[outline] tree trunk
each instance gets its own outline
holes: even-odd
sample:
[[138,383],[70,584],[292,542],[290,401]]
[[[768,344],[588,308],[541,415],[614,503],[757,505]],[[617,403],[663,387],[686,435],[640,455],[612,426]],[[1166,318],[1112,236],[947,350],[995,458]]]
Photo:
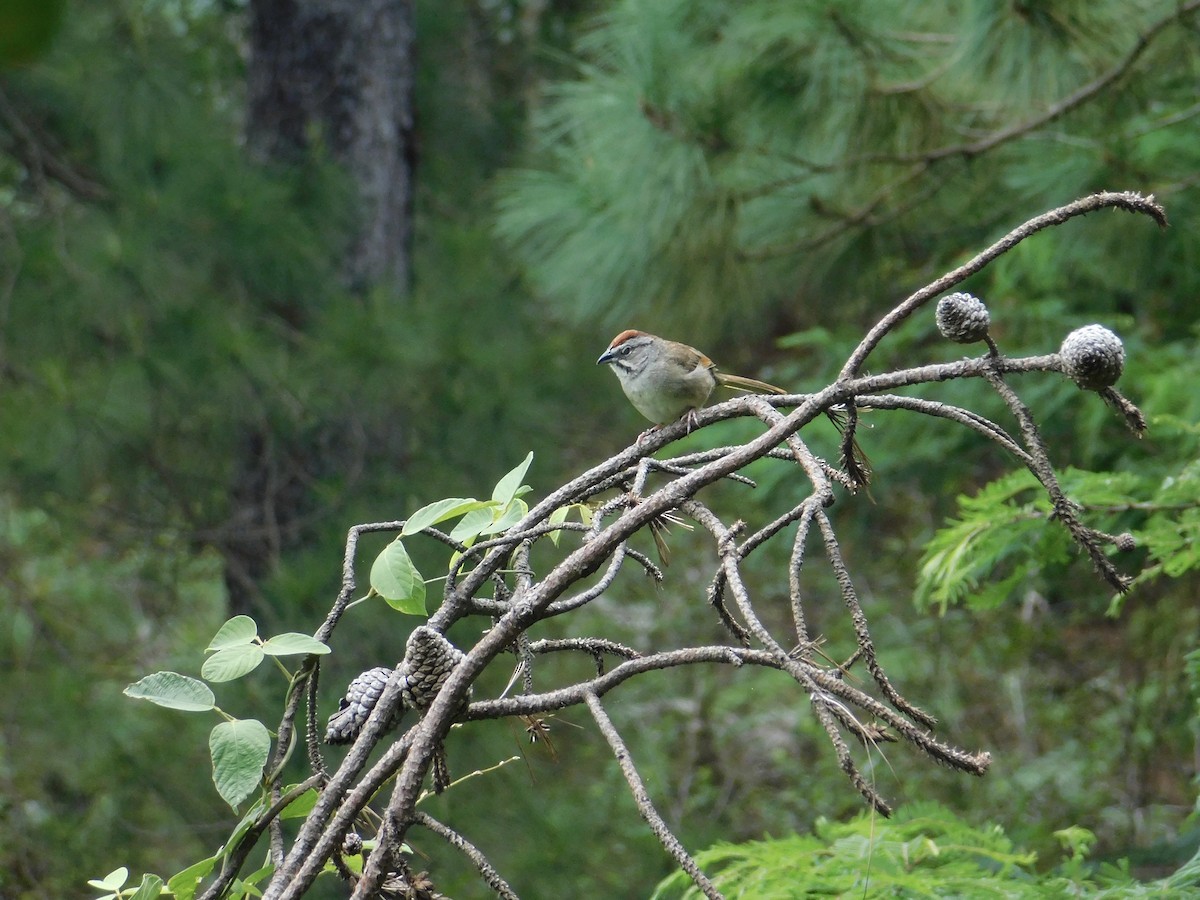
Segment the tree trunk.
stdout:
[[[357,294],[378,285],[402,297],[411,282],[412,197],[414,186],[414,0],[250,0],[247,139],[251,152],[264,162],[301,165],[315,151],[327,153],[344,168],[357,193],[356,216],[341,269],[346,285]],[[284,429],[271,433],[250,429],[242,438],[230,486],[230,514],[219,542],[231,612],[259,611],[262,582],[278,564],[282,554],[305,539],[304,519],[312,517],[314,498],[305,487],[339,461],[349,470],[357,447],[349,447],[345,435],[357,432],[345,423],[321,422],[313,429]]]
[[264,159],[286,162],[300,158],[316,143],[323,144],[346,169],[358,192],[359,222],[344,269],[348,284],[357,291],[381,283],[406,292],[411,279],[412,197],[414,186],[414,0],[251,0],[247,135],[252,150]]

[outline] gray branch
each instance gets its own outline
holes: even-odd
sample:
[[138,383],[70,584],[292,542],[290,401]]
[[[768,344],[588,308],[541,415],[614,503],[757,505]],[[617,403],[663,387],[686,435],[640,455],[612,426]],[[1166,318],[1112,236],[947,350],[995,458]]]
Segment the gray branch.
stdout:
[[[389,736],[418,669],[413,658],[397,662],[382,690],[353,722],[362,725],[341,764],[327,773],[316,727],[318,658],[310,657],[297,675],[278,734],[291,737],[301,694],[308,699],[306,735],[309,763],[322,794],[281,859],[263,896],[268,900],[299,900],[378,794],[391,785],[373,850],[355,887],[355,897],[372,897],[391,879],[408,876],[399,851],[414,824],[435,832],[463,853],[498,897],[516,896],[487,859],[464,835],[418,811],[416,803],[446,741],[453,752],[451,725],[586,706],[612,748],[644,819],[706,896],[720,896],[655,810],[628,750],[599,699],[628,681],[682,665],[764,666],[787,674],[807,700],[849,782],[880,813],[891,809],[859,769],[854,754],[886,740],[903,742],[936,762],[980,776],[991,762],[987,753],[968,753],[934,736],[935,718],[907,699],[885,671],[828,509],[841,495],[836,486],[854,491],[862,477],[818,457],[800,435],[814,419],[844,410],[843,455],[855,440],[856,410],[872,408],[935,417],[965,428],[1035,474],[1053,505],[1055,517],[1111,584],[1127,583],[1105,555],[1104,543],[1115,540],[1085,525],[1083,512],[1065,497],[1033,414],[1012,386],[1020,375],[1064,373],[1058,353],[1021,358],[1003,357],[989,337],[985,355],[863,376],[862,365],[882,340],[923,305],[1037,232],[1098,209],[1118,208],[1165,221],[1160,207],[1137,194],[1104,193],[1088,197],[1031,219],[965,264],[912,294],[882,318],[847,359],[837,380],[815,393],[740,397],[697,411],[692,419],[660,428],[546,496],[508,531],[468,548],[433,528],[422,533],[462,554],[450,570],[439,607],[423,627],[445,663],[398,735]],[[534,641],[528,629],[553,616],[567,617],[613,590],[630,568],[662,582],[668,574],[628,544],[636,532],[659,527],[667,515],[689,518],[711,537],[715,558],[705,597],[729,632],[731,643],[638,652],[603,634]],[[765,458],[790,467],[810,491],[789,501],[754,531],[739,521],[724,521],[699,497],[703,488],[723,480],[753,490],[743,468]],[[841,664],[825,656],[805,614],[805,569],[813,551],[835,576],[857,646]],[[773,541],[789,541],[786,583],[792,621],[773,633],[745,576],[744,565]],[[1001,396],[1017,425],[1014,433],[969,409],[903,395],[904,388],[980,378]],[[662,452],[686,434],[733,417],[756,418],[762,428],[746,443],[677,455]],[[327,643],[357,591],[353,570],[362,533],[400,531],[403,521],[356,525],[347,536],[341,591],[316,636]],[[595,662],[595,675],[567,684],[540,684],[546,677],[534,660],[545,653],[581,653]],[[522,689],[514,696],[470,700],[470,691],[484,670],[514,661]],[[467,616],[491,616],[491,625],[472,647],[452,648],[443,639],[452,625]],[[560,507],[587,503],[593,511],[592,524],[552,525],[549,517]],[[1137,433],[1145,422],[1132,403],[1110,388],[1099,392]],[[542,572],[534,564],[551,554],[531,550],[557,531],[560,545]],[[848,682],[845,671],[860,664],[871,674],[862,688]],[[384,750],[373,766],[366,764],[379,747]],[[220,896],[211,886],[204,898]]]

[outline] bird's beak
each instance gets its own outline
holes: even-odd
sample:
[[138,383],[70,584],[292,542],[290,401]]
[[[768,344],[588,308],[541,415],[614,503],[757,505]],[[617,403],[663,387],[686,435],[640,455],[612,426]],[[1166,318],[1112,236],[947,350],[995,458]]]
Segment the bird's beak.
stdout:
[[611,363],[615,357],[611,348],[609,348],[597,359],[596,364],[598,365]]

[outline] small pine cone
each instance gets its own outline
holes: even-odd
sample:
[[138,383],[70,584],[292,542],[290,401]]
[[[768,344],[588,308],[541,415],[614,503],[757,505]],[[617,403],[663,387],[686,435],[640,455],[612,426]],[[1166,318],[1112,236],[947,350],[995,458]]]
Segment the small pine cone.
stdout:
[[364,844],[362,837],[356,832],[347,832],[343,839],[341,854],[352,856],[361,854],[363,852]]
[[1123,345],[1119,337],[1104,326],[1091,324],[1072,331],[1064,340],[1060,349],[1064,370],[1080,387],[1089,390],[1100,390],[1114,385],[1123,371],[1125,356]]
[[982,301],[968,293],[958,292],[946,296],[939,300],[936,310],[936,324],[942,335],[953,342],[967,344],[982,341],[987,335],[990,323],[990,316],[986,306]]
[[[385,667],[376,667],[360,674],[350,683],[337,711],[330,716],[325,739],[329,744],[342,744],[352,742],[364,726],[389,679],[393,670]],[[403,711],[402,707],[397,712],[389,726],[393,725]]]
[[[465,656],[440,634],[424,625],[412,631],[407,643],[405,657],[400,666],[401,700],[386,728],[394,727],[407,709],[426,710],[451,671]],[[329,719],[325,739],[330,744],[351,743],[362,729],[380,697],[393,670],[385,667],[376,667],[361,674],[351,682],[339,708]]]
[[1126,532],[1116,536],[1115,541],[1115,545],[1118,550],[1122,552],[1130,552],[1136,548],[1136,540],[1132,534]]
[[439,633],[425,626],[420,626],[411,634],[407,643],[405,658],[401,665],[402,679],[402,698],[406,707],[422,710],[427,709],[451,671],[463,658],[463,654]]

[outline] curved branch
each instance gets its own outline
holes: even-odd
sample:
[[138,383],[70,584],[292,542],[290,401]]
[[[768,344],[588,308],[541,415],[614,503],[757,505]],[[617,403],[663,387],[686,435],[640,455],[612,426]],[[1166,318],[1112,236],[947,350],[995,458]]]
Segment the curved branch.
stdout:
[[1066,222],[1073,218],[1104,208],[1116,208],[1149,216],[1161,226],[1166,226],[1166,213],[1153,199],[1131,192],[1101,192],[1044,213],[1022,224],[967,262],[914,293],[890,312],[873,327],[845,363],[839,375],[839,381],[849,379],[859,370],[869,354],[890,331],[925,303],[981,270],[995,259],[1038,231]]

